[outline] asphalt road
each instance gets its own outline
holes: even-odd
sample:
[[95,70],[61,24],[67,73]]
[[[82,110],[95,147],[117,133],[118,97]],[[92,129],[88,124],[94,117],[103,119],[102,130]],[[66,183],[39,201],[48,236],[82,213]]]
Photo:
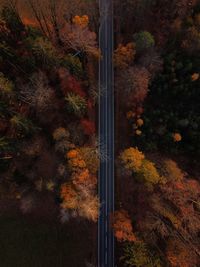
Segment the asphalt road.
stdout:
[[99,44],[100,46],[102,57],[99,64],[99,128],[100,150],[101,159],[99,175],[99,193],[101,206],[100,209],[100,214],[98,226],[98,267],[114,267],[114,238],[110,220],[110,216],[114,210],[114,90],[113,59],[113,5],[112,0],[99,0],[100,14]]

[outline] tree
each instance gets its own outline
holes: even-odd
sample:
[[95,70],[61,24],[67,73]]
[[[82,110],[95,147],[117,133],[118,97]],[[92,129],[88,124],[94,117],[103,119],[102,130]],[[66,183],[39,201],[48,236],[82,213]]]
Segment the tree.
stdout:
[[69,110],[70,111],[74,113],[75,115],[80,116],[84,115],[84,114],[86,110],[87,105],[86,100],[82,97],[73,93],[68,93],[66,98],[65,98],[67,102],[67,106]]
[[79,149],[73,149],[69,151],[66,156],[68,160],[69,167],[73,170],[75,171],[86,168],[86,164],[83,158],[82,157]]
[[46,67],[53,66],[55,66],[58,62],[58,54],[55,48],[50,41],[42,37],[37,37],[34,41],[32,45],[32,51],[37,61]]
[[137,241],[139,242],[125,244],[124,249],[123,255],[121,259],[124,262],[125,266],[132,267],[132,266],[139,267],[164,267],[164,265],[159,256],[154,253],[153,251],[149,250],[147,245],[143,242],[141,241]]
[[69,93],[73,93],[79,95],[79,96],[84,98],[86,95],[80,83],[76,78],[71,75],[67,69],[63,68],[59,68],[58,73],[60,81],[61,89],[65,97]]
[[170,266],[175,267],[189,267],[196,266],[197,262],[197,260],[196,256],[193,251],[189,250],[188,251],[188,247],[177,240],[171,239],[169,239],[167,247],[167,258],[170,264]]
[[83,128],[83,130],[85,135],[91,136],[95,134],[95,126],[94,122],[87,119],[83,119],[81,120],[81,124]]
[[137,173],[137,177],[139,181],[142,181],[148,185],[154,185],[159,183],[160,181],[161,183],[161,178],[154,164],[150,161],[145,159],[142,163],[141,168]]
[[9,29],[10,34],[11,38],[12,38],[15,40],[20,37],[22,32],[25,30],[25,27],[22,21],[18,11],[16,1],[7,1],[7,3],[3,4],[1,11],[1,17],[5,23],[6,28]]
[[49,82],[46,76],[43,72],[39,72],[32,75],[32,76],[29,83],[23,86],[20,92],[21,96],[21,99],[27,103],[31,106],[39,113],[49,110],[51,106],[52,108],[54,97],[54,93],[53,89],[49,86]]
[[11,96],[13,94],[14,86],[13,82],[12,82],[5,77],[3,73],[0,73],[0,94],[3,96]]
[[65,152],[71,149],[75,147],[74,146],[70,141],[70,134],[68,130],[62,127],[58,127],[53,133],[53,138],[55,141],[55,150],[63,153],[67,153]]
[[[96,35],[97,34],[91,31],[90,31],[88,27],[88,23],[84,24],[83,22],[80,26],[79,20],[78,20],[74,18],[72,24],[66,23],[64,28],[62,29],[61,36],[63,42],[66,48],[75,50],[76,52],[80,53],[84,53],[92,55],[99,57],[99,52],[97,44]],[[85,21],[84,17],[80,18],[81,21]]]
[[124,167],[132,172],[134,177],[139,181],[144,183],[148,186],[157,184],[161,182],[164,182],[163,178],[160,176],[153,162],[149,161],[150,160],[145,159],[145,155],[136,148],[130,147],[130,148],[125,150],[121,153],[120,158],[121,159],[124,166]]
[[129,67],[129,68],[125,70],[120,72],[118,75],[116,83],[120,91],[122,96],[122,100],[126,108],[130,110],[130,109],[134,109],[134,113],[139,108],[141,108],[144,101],[148,93],[148,89],[151,77],[149,71],[143,67],[135,65],[134,67]]
[[61,187],[61,192],[60,194],[63,201],[61,205],[63,209],[77,209],[79,205],[78,201],[78,197],[79,198],[77,193],[73,188],[71,185],[67,184],[63,184]]
[[36,21],[38,26],[42,32],[44,36],[59,45],[61,45],[60,29],[64,23],[65,19],[64,18],[66,10],[66,2],[62,0],[58,1],[54,0],[47,0],[43,1],[39,0],[26,0],[27,5],[32,12],[33,16]]
[[80,208],[80,212],[79,210],[80,215],[94,222],[97,222],[99,213],[99,200],[97,196],[91,196],[85,199],[86,200],[81,201]]
[[16,115],[14,115],[10,120],[11,125],[13,128],[14,132],[17,131],[18,131],[23,134],[28,134],[35,131],[37,129],[30,120],[18,114]]
[[9,150],[10,149],[10,145],[7,139],[5,138],[7,137],[0,137],[0,150],[1,152],[5,152]]
[[97,173],[99,166],[99,153],[98,148],[97,148],[93,146],[84,146],[80,148],[80,153],[85,162],[88,169],[90,173],[95,175]]
[[166,159],[165,161],[164,159],[163,165],[164,169],[163,171],[166,178],[167,176],[167,180],[172,181],[180,181],[184,178],[185,174],[178,166],[176,162],[170,159]]
[[140,52],[144,50],[148,49],[154,46],[155,45],[155,41],[153,35],[149,32],[145,31],[141,31],[141,32],[134,34],[134,41],[136,45],[136,51]]
[[115,211],[113,218],[113,227],[115,236],[119,242],[122,242],[127,241],[132,242],[136,240],[136,238],[133,232],[131,221],[128,214],[125,210]]
[[116,67],[120,68],[124,68],[128,67],[131,63],[133,63],[136,52],[135,49],[135,44],[133,43],[128,43],[128,44],[124,46],[121,44],[119,44],[117,48],[114,52],[114,62]]
[[81,170],[77,172],[74,172],[72,176],[72,183],[87,196],[89,195],[89,193],[95,189],[97,184],[97,180],[95,176],[90,174],[88,169],[84,168],[86,169]]
[[130,148],[125,150],[121,153],[120,158],[126,169],[133,171],[131,172],[136,172],[140,170],[142,166],[142,163],[145,157],[143,153],[141,152],[136,148],[130,147]]

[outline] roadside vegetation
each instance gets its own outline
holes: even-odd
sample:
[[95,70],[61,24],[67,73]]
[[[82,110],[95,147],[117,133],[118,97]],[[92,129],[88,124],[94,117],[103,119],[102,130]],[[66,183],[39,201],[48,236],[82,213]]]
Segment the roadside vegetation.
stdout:
[[199,170],[200,117],[199,100],[200,65],[199,58],[199,24],[200,8],[199,1],[145,1],[115,1],[115,7],[117,32],[116,37],[117,42],[114,57],[115,61],[116,121],[116,126],[118,145],[118,158],[116,164],[117,179],[116,186],[116,211],[114,215],[113,225],[117,241],[118,266],[151,267],[171,266],[176,267],[197,267],[200,263],[199,231],[200,223],[199,211],[200,205],[199,199],[200,195]]
[[[0,242],[4,249],[1,254],[1,263],[3,267],[30,266],[65,266],[67,261],[69,266],[85,266],[96,262],[96,224],[98,217],[99,202],[97,194],[97,174],[99,161],[95,119],[96,115],[96,100],[93,95],[98,94],[97,82],[99,51],[96,31],[97,9],[95,2],[73,1],[65,4],[66,1],[36,1],[28,0],[23,2],[9,1],[1,5],[0,14],[0,211],[1,215],[0,222],[1,228],[8,234],[8,244],[3,235]],[[18,250],[13,249],[12,245],[20,248],[24,252],[19,254]],[[46,248],[43,250],[44,240],[48,236]],[[17,234],[11,233],[14,226]],[[38,223],[33,227],[31,220]],[[52,258],[48,258],[46,254],[51,254]],[[19,236],[18,245],[15,239]],[[42,233],[45,228],[45,238]],[[71,254],[77,255],[72,259]],[[36,239],[39,235],[38,244]]]

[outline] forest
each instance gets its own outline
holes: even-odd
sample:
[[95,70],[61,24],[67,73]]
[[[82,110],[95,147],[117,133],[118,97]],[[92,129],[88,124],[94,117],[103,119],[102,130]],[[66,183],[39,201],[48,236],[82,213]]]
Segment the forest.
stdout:
[[200,242],[199,238],[200,220],[199,146],[200,140],[200,129],[199,82],[200,63],[198,54],[200,50],[200,5],[199,1],[180,0],[130,1],[115,1],[115,28],[116,46],[114,54],[115,66],[116,122],[117,135],[116,182],[116,201],[117,205],[113,220],[113,226],[117,242],[118,266],[157,267],[165,266],[182,267],[200,267]]
[[[2,267],[93,267],[97,266],[98,226],[99,212],[103,204],[99,202],[98,187],[98,174],[100,162],[108,160],[102,148],[99,153],[100,142],[98,134],[98,110],[100,93],[98,84],[99,62],[101,58],[101,52],[99,48],[99,9],[98,2],[93,0],[43,0],[26,0],[16,1],[0,1],[0,226],[2,230],[0,234],[0,259]],[[111,226],[115,236],[115,263],[119,267],[200,267],[200,170],[199,166],[200,148],[200,34],[200,0],[114,0],[114,54],[113,52],[115,95],[115,212],[110,214]]]

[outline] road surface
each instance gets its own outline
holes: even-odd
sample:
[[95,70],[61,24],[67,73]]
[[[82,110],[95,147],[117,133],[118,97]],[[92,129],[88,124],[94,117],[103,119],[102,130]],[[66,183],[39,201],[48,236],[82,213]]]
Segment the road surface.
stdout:
[[100,150],[101,159],[99,175],[99,193],[101,206],[100,209],[100,214],[98,226],[98,267],[114,267],[114,238],[112,228],[111,229],[110,216],[114,210],[114,89],[113,82],[114,80],[113,69],[113,5],[112,0],[99,0],[100,15],[99,43],[102,56],[99,66],[99,92],[100,90],[99,99],[99,128]]

